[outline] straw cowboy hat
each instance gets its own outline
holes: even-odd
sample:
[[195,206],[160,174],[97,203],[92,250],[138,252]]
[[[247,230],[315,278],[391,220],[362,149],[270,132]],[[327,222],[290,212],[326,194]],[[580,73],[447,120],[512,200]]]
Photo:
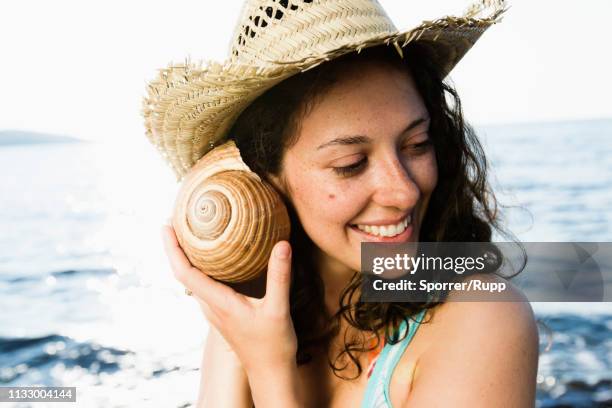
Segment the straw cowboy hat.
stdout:
[[483,0],[473,5],[461,16],[448,16],[432,21],[426,21],[410,30],[399,32],[377,0],[247,0],[236,26],[227,60],[221,64],[213,61],[171,65],[159,71],[159,76],[148,84],[142,112],[145,120],[146,135],[170,164],[179,181],[201,157],[228,138],[227,133],[242,111],[262,93],[289,77],[347,53],[382,44],[393,45],[402,56],[402,48],[418,42],[427,48],[444,78],[473,45],[487,28],[498,21],[505,9],[503,0]]

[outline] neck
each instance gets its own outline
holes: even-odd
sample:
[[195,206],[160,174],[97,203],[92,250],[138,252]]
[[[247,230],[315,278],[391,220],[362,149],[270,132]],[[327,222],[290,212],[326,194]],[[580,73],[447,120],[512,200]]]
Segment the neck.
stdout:
[[349,283],[355,271],[351,269],[336,259],[327,255],[319,249],[317,252],[317,267],[324,285],[325,295],[325,304],[328,312],[332,315],[336,313],[339,309],[340,296],[343,290]]
[[[325,306],[329,316],[333,316],[339,311],[340,301],[340,295],[350,282],[356,271],[348,267],[343,263],[334,258],[329,256],[319,249],[316,251],[316,264],[324,285]],[[327,346],[328,348],[326,352],[328,356],[338,356],[345,347],[345,339],[350,338],[353,340],[363,339],[362,334],[351,326],[345,318],[341,318],[339,322],[338,336],[332,339]],[[341,361],[351,366],[347,374],[348,376],[357,375],[356,367],[350,365],[350,361]],[[351,302],[356,302],[359,297],[359,289],[352,297]],[[367,367],[369,360],[362,362]],[[360,358],[369,358],[367,354],[365,355]]]

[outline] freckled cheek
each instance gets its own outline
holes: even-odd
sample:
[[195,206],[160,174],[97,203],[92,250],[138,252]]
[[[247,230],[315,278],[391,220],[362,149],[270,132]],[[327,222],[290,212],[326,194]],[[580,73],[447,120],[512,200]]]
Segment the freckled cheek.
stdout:
[[437,184],[437,167],[433,166],[435,167],[429,169],[424,175],[423,173],[423,178],[420,183],[421,196],[421,200],[420,209],[418,210],[417,219],[418,219],[417,223],[420,224],[424,218],[427,211],[430,205],[432,194]]
[[356,186],[351,189],[343,188],[337,188],[329,187],[324,193],[324,198],[319,204],[319,211],[325,214],[325,218],[331,221],[330,222],[343,227],[357,216],[360,210],[360,199],[358,195],[359,191],[358,187]]
[[438,171],[435,156],[423,161],[413,168],[413,173],[416,181],[422,194],[428,195],[434,190],[437,184],[438,180]]
[[437,169],[435,166],[429,170],[424,176],[424,189],[425,189],[427,193],[431,193],[435,188],[437,184],[438,180],[438,176]]
[[303,210],[299,212],[306,218],[306,222],[311,222],[315,219],[317,224],[330,226],[339,225],[343,226],[350,221],[357,215],[356,198],[350,194],[351,189],[345,189],[330,185],[328,181],[309,186],[304,186],[295,192],[296,204]]
[[437,163],[435,155],[431,155],[433,156],[431,160],[429,174],[429,179],[430,191],[433,191],[437,185],[438,181],[438,170]]

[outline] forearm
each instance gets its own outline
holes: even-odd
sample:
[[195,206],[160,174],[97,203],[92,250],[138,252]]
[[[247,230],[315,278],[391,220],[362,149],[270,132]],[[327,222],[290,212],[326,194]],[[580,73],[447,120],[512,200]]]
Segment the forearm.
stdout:
[[286,367],[268,368],[259,368],[248,370],[248,379],[254,403],[257,408],[274,408],[278,407],[287,408],[299,408],[303,407],[303,402],[300,390],[297,366],[294,362]]
[[253,404],[247,376],[240,362],[221,337],[215,330],[211,328],[204,349],[201,366],[201,380],[197,408],[223,407],[234,408],[252,408]]

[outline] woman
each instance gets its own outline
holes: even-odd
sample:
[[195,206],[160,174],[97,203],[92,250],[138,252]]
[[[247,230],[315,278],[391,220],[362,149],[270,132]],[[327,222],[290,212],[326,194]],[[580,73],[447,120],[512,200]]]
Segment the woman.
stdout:
[[[196,297],[211,327],[203,358],[199,406],[269,407],[338,407],[503,406],[514,407],[533,406],[537,365],[537,335],[530,305],[516,292],[516,302],[459,302],[462,294],[451,292],[444,304],[359,302],[361,242],[383,240],[403,242],[436,241],[490,241],[492,228],[498,228],[493,198],[486,183],[486,162],[477,139],[463,121],[459,99],[453,89],[441,81],[449,69],[448,54],[433,51],[432,42],[414,41],[402,49],[402,59],[393,47],[374,43],[360,54],[348,52],[326,54],[330,61],[302,73],[285,76],[270,73],[271,82],[249,102],[224,133],[235,139],[245,162],[282,194],[291,216],[291,239],[277,243],[269,259],[265,296],[260,299],[242,295],[191,266],[178,244],[171,226],[164,227],[165,247],[176,277]],[[246,7],[251,23],[256,9],[290,27],[277,9]],[[240,46],[256,30],[239,25],[236,40]],[[234,50],[233,56],[248,54],[252,47]],[[479,279],[502,280],[494,275],[482,275]],[[294,6],[285,2],[285,14]]]

